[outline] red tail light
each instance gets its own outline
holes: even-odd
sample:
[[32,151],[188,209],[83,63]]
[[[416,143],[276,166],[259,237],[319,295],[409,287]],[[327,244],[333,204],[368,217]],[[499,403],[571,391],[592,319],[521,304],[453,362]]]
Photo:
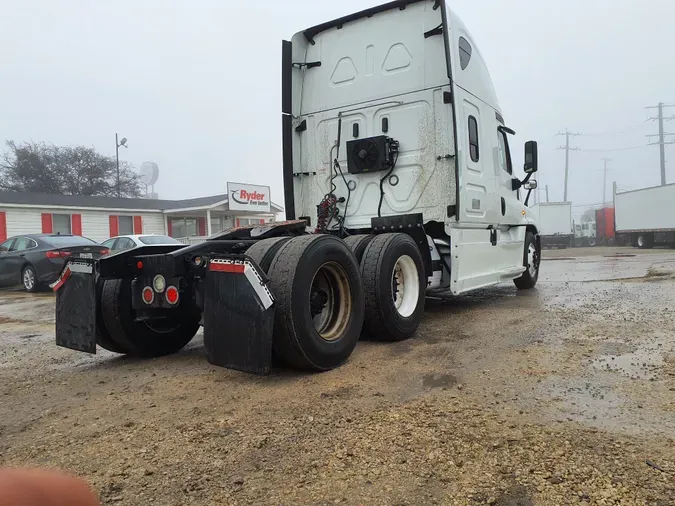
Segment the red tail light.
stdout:
[[110,250],[108,249],[102,249],[100,252],[101,255],[105,255],[109,254]]
[[56,258],[63,258],[71,256],[71,252],[67,251],[47,251],[46,254],[47,258],[53,259]]
[[142,295],[144,303],[149,304],[151,304],[154,300],[154,293],[151,287],[146,286],[142,291]]
[[178,303],[179,297],[179,293],[176,287],[172,286],[169,286],[166,290],[165,295],[166,299],[169,304],[174,305]]

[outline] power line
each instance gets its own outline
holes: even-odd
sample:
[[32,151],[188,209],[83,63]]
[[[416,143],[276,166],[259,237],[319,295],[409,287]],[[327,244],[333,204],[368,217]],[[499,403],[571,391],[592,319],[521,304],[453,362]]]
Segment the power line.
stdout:
[[621,135],[626,133],[630,133],[636,129],[644,126],[650,120],[645,120],[644,122],[626,127],[626,128],[619,131],[604,132],[590,133],[584,133],[579,135],[586,137],[611,136],[616,135]]
[[640,146],[635,146],[619,148],[601,149],[579,149],[579,151],[585,152],[604,153],[606,152],[621,151],[639,149],[649,147],[649,145],[638,145]]
[[675,116],[664,118],[663,109],[669,107],[674,107],[675,104],[669,104],[659,103],[658,105],[646,107],[646,109],[658,109],[658,116],[650,119],[651,120],[658,120],[659,132],[658,134],[651,134],[646,137],[653,137],[658,136],[659,140],[656,142],[650,143],[650,145],[659,145],[660,150],[661,185],[666,185],[666,174],[665,145],[674,143],[675,141],[666,141],[664,137],[675,135],[675,134],[664,133],[664,121],[669,121],[675,118]]
[[565,150],[565,166],[564,189],[564,197],[563,202],[567,202],[568,177],[569,167],[569,151],[577,151],[580,149],[576,147],[570,147],[569,141],[571,136],[578,136],[582,134],[576,133],[572,133],[567,130],[563,133],[558,133],[559,136],[565,136],[566,140],[565,146],[561,146],[556,149]]

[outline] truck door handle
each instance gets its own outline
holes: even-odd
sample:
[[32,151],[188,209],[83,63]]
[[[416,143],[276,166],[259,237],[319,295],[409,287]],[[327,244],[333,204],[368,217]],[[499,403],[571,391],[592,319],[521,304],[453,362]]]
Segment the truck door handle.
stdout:
[[24,256],[25,258],[25,253],[21,253],[19,256],[23,258]]
[[502,216],[505,216],[506,208],[506,203],[504,197],[502,197],[501,200],[501,212]]

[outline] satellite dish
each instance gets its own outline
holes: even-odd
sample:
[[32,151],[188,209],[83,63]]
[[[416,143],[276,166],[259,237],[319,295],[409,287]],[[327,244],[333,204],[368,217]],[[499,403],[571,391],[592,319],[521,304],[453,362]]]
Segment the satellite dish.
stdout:
[[159,172],[158,165],[154,162],[144,162],[140,168],[140,177],[142,182],[147,186],[151,186],[155,184],[158,180]]

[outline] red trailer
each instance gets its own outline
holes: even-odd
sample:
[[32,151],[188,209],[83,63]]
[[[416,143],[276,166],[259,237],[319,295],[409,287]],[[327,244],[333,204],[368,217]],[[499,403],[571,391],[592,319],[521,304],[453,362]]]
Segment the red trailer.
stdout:
[[625,234],[621,234],[617,235],[615,231],[615,209],[612,207],[604,207],[606,208],[597,209],[595,214],[596,224],[596,235],[598,244],[607,246],[611,246],[617,243],[622,246],[628,244],[630,241],[626,238]]
[[595,213],[596,229],[596,239],[598,244],[605,245],[612,245],[615,240],[614,217],[614,207],[604,207],[606,208],[597,209]]

